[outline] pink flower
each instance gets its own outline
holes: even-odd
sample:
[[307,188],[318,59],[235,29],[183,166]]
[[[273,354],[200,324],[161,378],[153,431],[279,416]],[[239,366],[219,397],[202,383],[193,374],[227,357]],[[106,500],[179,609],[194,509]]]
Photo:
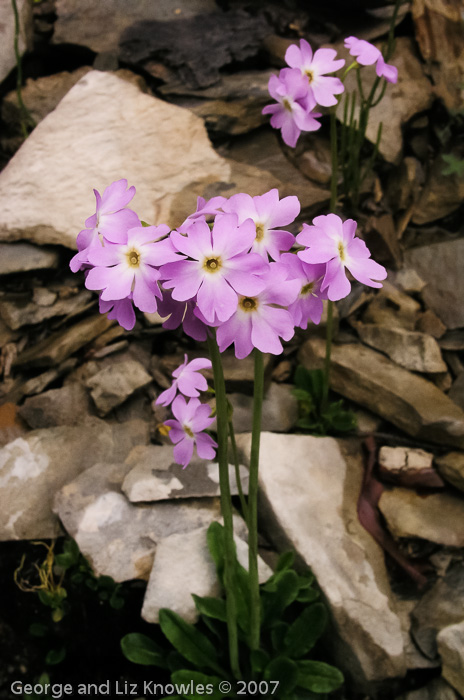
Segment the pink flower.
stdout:
[[216,196],[207,201],[202,197],[197,197],[197,207],[195,212],[187,217],[187,219],[176,230],[182,233],[187,233],[188,229],[193,222],[194,221],[200,218],[204,218],[207,216],[214,216],[219,213],[223,203],[227,201],[225,197],[221,196]]
[[292,45],[287,48],[285,59],[288,65],[293,68],[298,68],[307,80],[307,88],[317,104],[328,107],[337,104],[336,95],[344,92],[344,86],[340,79],[335,77],[327,77],[326,73],[332,73],[343,67],[345,63],[344,59],[335,59],[337,52],[333,49],[318,49],[314,54],[307,40],[300,39],[300,47]]
[[107,313],[108,319],[117,321],[120,326],[129,331],[134,328],[136,319],[132,301],[132,295],[129,295],[127,298],[115,301],[103,301],[100,296],[99,305],[99,309],[100,313]]
[[207,327],[204,322],[197,317],[194,313],[196,306],[196,302],[192,300],[182,302],[172,299],[171,291],[162,289],[162,298],[158,302],[158,311],[161,317],[168,317],[163,323],[163,328],[170,330],[175,329],[182,325],[184,332],[190,337],[198,341],[202,342],[207,339]]
[[398,71],[396,67],[390,64],[386,64],[384,59],[379,49],[367,41],[359,39],[353,36],[346,38],[344,43],[345,47],[349,49],[350,54],[356,58],[357,62],[361,65],[372,65],[376,62],[376,72],[379,77],[384,77],[389,83],[397,83]]
[[280,252],[289,250],[295,241],[294,235],[277,227],[288,225],[293,222],[300,212],[300,204],[297,196],[288,196],[279,201],[279,194],[277,189],[273,189],[263,195],[253,197],[244,193],[234,195],[223,204],[223,211],[237,214],[239,224],[250,218],[254,222],[256,233],[252,249],[268,260],[268,253],[274,261],[279,258]]
[[125,243],[93,246],[89,251],[89,261],[94,267],[88,272],[85,284],[88,289],[103,290],[101,296],[102,301],[115,301],[124,299],[131,295],[135,306],[142,311],[152,313],[157,310],[156,297],[162,297],[157,282],[160,276],[157,267],[169,261],[176,259],[177,255],[169,239],[156,241],[169,232],[169,227],[165,225],[156,226],[132,228],[127,233]]
[[327,290],[328,298],[333,301],[343,298],[349,294],[351,287],[350,281],[346,278],[345,267],[356,280],[371,287],[379,288],[383,285],[376,280],[384,280],[387,275],[385,268],[374,261],[370,257],[370,253],[364,241],[355,237],[357,224],[351,218],[343,222],[335,213],[314,218],[312,227],[304,223],[302,232],[297,236],[297,242],[309,248],[298,252],[298,257],[304,262],[312,264],[327,263],[327,270],[321,286],[322,291]]
[[94,245],[101,244],[103,240],[115,243],[119,243],[124,241],[128,229],[141,225],[137,214],[126,207],[135,195],[136,190],[133,186],[126,190],[128,184],[126,178],[114,182],[106,188],[102,196],[94,189],[96,200],[96,213],[85,221],[86,228],[79,233],[77,239],[78,253],[71,259],[70,268],[75,273],[88,263],[88,251]]
[[265,286],[259,276],[267,269],[266,264],[259,255],[247,252],[252,247],[256,234],[255,226],[250,219],[239,225],[237,216],[233,214],[225,214],[216,218],[212,231],[204,220],[198,220],[190,226],[186,236],[173,230],[170,239],[177,250],[190,258],[171,263],[164,266],[161,271],[165,288],[172,288],[172,298],[178,301],[185,301],[196,298],[198,308],[208,323],[215,323],[216,317],[221,321],[225,321],[235,312],[238,294],[248,295],[258,293]]
[[212,367],[211,360],[204,358],[197,358],[188,363],[188,354],[184,354],[184,361],[172,374],[174,380],[170,388],[160,394],[155,403],[165,406],[169,405],[175,397],[178,391],[185,396],[190,397],[198,397],[200,391],[207,391],[207,382],[204,376],[199,373],[200,370]]
[[279,77],[274,75],[270,77],[268,87],[271,96],[278,103],[265,106],[261,113],[272,115],[270,122],[272,127],[281,129],[284,142],[294,148],[302,131],[313,131],[319,129],[321,125],[316,119],[321,114],[310,112],[315,105],[315,101],[311,101],[308,91],[308,82],[299,69],[291,69],[287,68],[280,71]]
[[183,396],[179,396],[173,401],[172,411],[176,419],[167,420],[165,424],[171,428],[169,435],[174,445],[174,459],[185,468],[191,460],[195,444],[199,457],[210,460],[214,458],[217,444],[208,434],[202,432],[214,422],[214,417],[210,417],[211,409],[206,403],[202,405],[197,398],[191,398],[187,404]]
[[270,263],[268,272],[261,276],[266,285],[263,291],[254,296],[240,296],[235,312],[230,319],[220,325],[217,330],[217,339],[221,353],[234,342],[236,358],[242,359],[251,353],[254,347],[263,352],[268,352],[274,354],[280,354],[283,348],[280,339],[290,340],[294,333],[294,323],[291,313],[282,307],[289,305],[295,300],[300,290],[300,284],[298,280],[287,280],[288,271],[285,265],[276,262]]
[[308,264],[299,259],[296,254],[286,253],[280,257],[280,262],[286,265],[288,272],[288,278],[298,280],[300,286],[300,290],[297,299],[288,306],[288,311],[292,314],[295,326],[306,329],[310,319],[315,325],[320,323],[323,310],[323,299],[327,299],[327,294],[321,291],[321,287],[326,271],[326,264]]

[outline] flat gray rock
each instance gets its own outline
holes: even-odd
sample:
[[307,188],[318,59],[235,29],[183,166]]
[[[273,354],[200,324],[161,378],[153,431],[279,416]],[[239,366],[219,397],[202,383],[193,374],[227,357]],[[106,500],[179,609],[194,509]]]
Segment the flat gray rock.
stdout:
[[[338,345],[333,344],[332,351],[331,384],[334,391],[381,416],[414,437],[421,438],[429,442],[464,448],[464,412],[450,399],[431,382],[402,368],[380,353],[360,344],[350,344]],[[311,369],[317,366],[321,367],[325,356],[325,341],[315,338],[307,341],[302,347],[299,353],[299,360],[305,366]]]
[[[318,438],[310,436],[263,433],[261,437],[260,466],[260,484],[262,496],[262,519],[273,542],[281,550],[292,549],[314,573],[329,605],[336,632],[333,638],[338,664],[361,685],[401,675],[405,672],[405,658],[400,620],[392,609],[388,579],[382,550],[360,524],[356,512],[356,504],[363,477],[361,449],[357,441],[338,443],[332,438]],[[249,433],[237,437],[242,452],[248,455],[251,442]]]
[[437,458],[436,462],[438,470],[445,480],[462,491],[464,491],[464,453],[460,452],[451,452]]
[[136,443],[149,442],[149,427],[139,421],[133,421],[113,427],[97,419],[92,419],[85,425],[73,427],[60,427],[34,431],[7,444],[0,451],[0,501],[2,505],[0,516],[0,541],[9,540],[54,538],[62,532],[58,519],[52,512],[52,503],[55,493],[65,484],[97,462],[106,459],[124,459]]
[[134,360],[127,360],[120,362],[116,362],[102,369],[86,381],[86,386],[90,389],[90,393],[100,415],[104,416],[114,408],[120,405],[133,394],[136,390],[146,386],[151,383],[152,378],[145,370],[142,364]]
[[443,663],[442,672],[443,678],[462,695],[464,695],[464,620],[460,623],[446,627],[440,631],[437,637],[438,650]]
[[18,243],[12,244],[2,243],[0,246],[0,275],[44,269],[54,269],[58,267],[59,259],[59,255],[55,250],[51,250],[26,243]]
[[27,398],[18,411],[20,415],[32,429],[40,429],[66,425],[70,426],[82,424],[94,413],[87,390],[80,384],[76,382],[57,389],[53,389],[31,397]]
[[75,295],[60,299],[49,305],[40,304],[33,300],[4,298],[0,300],[0,315],[5,323],[14,330],[16,330],[26,325],[30,325],[37,324],[49,319],[83,311],[93,299],[92,293],[85,289],[83,289]]

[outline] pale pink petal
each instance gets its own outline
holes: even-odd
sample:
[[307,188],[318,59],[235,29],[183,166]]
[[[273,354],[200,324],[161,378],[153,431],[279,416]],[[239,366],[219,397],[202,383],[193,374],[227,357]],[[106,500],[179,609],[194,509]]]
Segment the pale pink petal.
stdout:
[[185,435],[184,439],[182,440],[174,447],[173,452],[174,458],[176,463],[183,466],[184,468],[188,465],[191,460],[193,455],[194,445],[194,439],[189,437],[190,436]]
[[351,289],[351,284],[346,276],[345,269],[339,258],[330,261],[327,265],[327,272],[321,287],[323,290],[327,289],[327,294],[330,301],[337,301],[347,296]]
[[196,435],[196,445],[198,456],[204,459],[210,460],[214,459],[216,454],[215,450],[218,446],[216,442],[209,435],[205,433],[200,433]]
[[177,391],[177,382],[173,382],[171,386],[166,390],[161,393],[158,397],[155,402],[157,405],[161,405],[166,406],[172,403],[176,395]]

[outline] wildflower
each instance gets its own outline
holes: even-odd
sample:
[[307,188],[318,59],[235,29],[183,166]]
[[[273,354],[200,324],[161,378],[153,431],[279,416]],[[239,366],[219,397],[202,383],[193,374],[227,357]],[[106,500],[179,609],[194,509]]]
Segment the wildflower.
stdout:
[[172,411],[176,419],[166,420],[165,425],[171,428],[169,432],[170,438],[174,444],[174,459],[185,468],[191,460],[195,445],[199,457],[210,460],[214,458],[217,444],[209,435],[203,432],[207,428],[214,422],[214,418],[210,416],[211,410],[207,404],[202,405],[197,398],[191,398],[188,403],[183,396],[177,396],[172,405]]
[[284,142],[294,148],[302,131],[313,131],[319,129],[321,125],[316,118],[322,115],[311,111],[315,105],[308,94],[308,82],[299,69],[281,69],[279,76],[270,76],[268,87],[269,93],[277,103],[265,106],[261,113],[272,115],[270,122],[272,127],[281,129]]
[[165,265],[161,270],[165,288],[172,289],[172,298],[178,301],[186,301],[195,298],[199,309],[208,323],[214,323],[217,316],[219,321],[226,321],[235,311],[238,294],[256,294],[265,286],[259,277],[266,269],[266,264],[259,255],[246,253],[252,247],[256,234],[255,226],[251,220],[247,220],[239,226],[236,214],[225,214],[215,220],[212,232],[204,220],[195,221],[189,228],[186,236],[173,230],[170,238],[174,246],[180,253],[189,256],[189,260],[184,259]]
[[85,222],[86,229],[82,230],[77,237],[78,252],[71,260],[70,265],[71,271],[76,272],[88,264],[88,251],[94,245],[98,245],[104,241],[118,243],[123,242],[128,229],[141,225],[137,213],[127,208],[127,204],[132,200],[136,191],[133,186],[126,190],[128,184],[126,179],[121,179],[108,186],[102,195],[94,189],[96,200],[96,213],[89,217]]
[[355,57],[358,63],[363,66],[376,64],[376,72],[379,77],[384,77],[389,83],[397,83],[398,71],[395,66],[386,63],[379,49],[372,44],[364,40],[359,39],[353,36],[346,38],[344,43],[345,47],[349,49],[350,54]]
[[169,261],[176,259],[177,255],[169,240],[156,241],[170,231],[167,225],[156,226],[131,228],[127,233],[125,243],[93,246],[89,251],[89,261],[94,267],[88,272],[85,283],[87,289],[103,290],[101,296],[102,301],[122,300],[132,295],[132,299],[136,307],[143,311],[152,313],[157,310],[156,297],[161,297],[161,293],[157,284],[160,274],[157,267]]
[[342,93],[344,89],[343,82],[338,78],[325,75],[334,72],[345,66],[344,58],[335,60],[336,53],[334,49],[325,48],[319,49],[314,54],[307,40],[300,39],[300,47],[293,45],[288,47],[285,56],[285,60],[290,67],[299,69],[306,80],[308,92],[317,104],[328,107],[337,104],[337,99],[335,95]]
[[172,403],[178,391],[185,396],[190,397],[198,397],[200,391],[207,391],[207,382],[204,376],[199,373],[200,370],[212,367],[211,360],[204,358],[197,358],[188,363],[188,354],[184,354],[184,361],[172,374],[174,380],[170,388],[160,394],[156,400],[156,404],[160,404],[166,406]]
[[304,262],[313,264],[327,263],[327,270],[321,285],[321,291],[327,290],[328,298],[333,301],[343,298],[349,294],[351,287],[350,281],[346,278],[345,267],[356,280],[371,287],[381,288],[382,284],[375,280],[384,280],[387,275],[385,268],[374,261],[370,257],[370,253],[364,241],[355,237],[357,224],[351,218],[343,222],[335,213],[314,218],[312,227],[304,223],[302,232],[297,236],[297,242],[305,246],[310,246],[305,250],[297,252],[298,257]]
[[280,339],[290,340],[294,333],[294,323],[291,313],[283,307],[292,303],[296,298],[300,290],[300,284],[298,280],[287,280],[288,271],[285,265],[278,262],[274,262],[269,264],[269,271],[261,276],[266,286],[264,290],[253,296],[240,296],[234,314],[225,322],[218,326],[217,333],[217,339],[221,353],[234,342],[236,358],[242,359],[251,353],[254,347],[264,352],[275,354],[280,354],[283,348]]
[[165,329],[172,330],[182,325],[184,332],[190,337],[198,341],[202,342],[207,339],[207,327],[204,322],[197,317],[194,313],[196,306],[195,300],[189,300],[185,302],[180,302],[172,299],[171,291],[162,289],[162,297],[157,304],[159,315],[166,319],[162,324]]
[[294,235],[277,227],[288,225],[293,222],[300,212],[300,204],[297,196],[288,196],[279,201],[279,194],[277,189],[273,189],[263,195],[253,197],[244,193],[233,195],[223,206],[223,211],[237,214],[239,225],[249,218],[254,222],[256,233],[252,248],[254,252],[258,253],[267,260],[269,254],[274,261],[278,260],[281,251],[289,251],[295,240]]
[[228,200],[222,196],[217,196],[207,200],[202,197],[197,197],[197,207],[195,212],[187,217],[185,221],[176,230],[182,233],[187,233],[188,229],[193,222],[194,221],[200,218],[204,218],[207,216],[215,216],[220,212],[222,205]]
[[326,270],[326,264],[310,264],[304,262],[294,254],[290,253],[286,253],[280,256],[280,263],[285,264],[289,272],[288,279],[296,279],[300,284],[300,290],[297,298],[288,307],[288,311],[292,314],[295,326],[306,329],[310,320],[316,324],[320,323],[323,310],[323,299],[327,299],[327,294],[321,291],[321,286]]
[[120,326],[129,331],[134,328],[136,319],[132,299],[131,293],[128,297],[120,300],[103,301],[100,296],[99,305],[99,309],[100,313],[107,313],[108,319],[117,321]]

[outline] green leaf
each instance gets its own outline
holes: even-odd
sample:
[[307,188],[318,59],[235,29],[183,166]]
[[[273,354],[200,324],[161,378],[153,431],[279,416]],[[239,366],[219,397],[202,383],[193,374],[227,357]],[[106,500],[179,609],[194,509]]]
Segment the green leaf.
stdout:
[[301,589],[297,597],[296,601],[303,603],[311,603],[317,601],[320,596],[319,590],[309,588],[307,589]]
[[270,661],[270,658],[268,653],[261,649],[256,649],[251,651],[250,655],[250,659],[251,667],[254,673],[261,674]]
[[217,522],[213,522],[209,527],[207,533],[207,542],[209,551],[216,567],[218,577],[221,583],[223,583],[224,567],[224,533],[223,526]]
[[326,693],[331,692],[339,688],[344,683],[344,678],[341,672],[336,668],[328,664],[322,662],[308,660],[310,661],[298,661],[298,685],[315,693]]
[[49,665],[56,665],[62,662],[66,656],[66,649],[63,647],[57,650],[49,650],[45,658],[45,663]]
[[109,602],[111,607],[116,610],[119,610],[123,608],[125,604],[125,600],[122,596],[118,595],[116,591],[111,595]]
[[282,698],[284,694],[291,692],[297,685],[299,671],[296,663],[290,659],[283,657],[277,657],[268,664],[264,672],[263,677],[267,682],[278,681],[279,685],[275,697]]
[[307,573],[301,576],[299,576],[299,587],[300,591],[304,589],[310,588],[314,583],[315,579],[314,575],[310,572]]
[[317,603],[306,608],[290,627],[285,637],[285,641],[286,653],[293,658],[301,658],[307,654],[313,647],[323,632],[326,626],[328,617],[326,607],[321,603]]
[[263,611],[263,625],[269,625],[278,620],[281,620],[283,611],[296,599],[299,589],[297,574],[293,571],[285,571],[274,581],[276,588],[275,592],[269,591],[266,586],[263,589],[262,603]]
[[276,623],[273,626],[271,630],[271,638],[273,649],[280,654],[285,652],[285,637],[290,626],[286,623],[281,621]]
[[48,628],[45,624],[37,623],[32,623],[29,627],[29,632],[32,636],[39,637],[43,637],[47,634],[48,630]]
[[452,154],[443,154],[442,159],[447,163],[447,167],[442,170],[442,174],[447,175],[453,175],[455,174],[459,177],[464,177],[464,160],[458,158]]
[[194,594],[192,594],[196,607],[199,613],[208,617],[219,620],[223,622],[227,622],[226,604],[224,600],[212,597],[200,597]]
[[168,609],[161,609],[159,613],[159,623],[164,634],[178,652],[199,669],[208,668],[220,673],[224,673],[217,663],[217,654],[216,649],[207,637],[192,625],[183,620],[179,615]]
[[121,640],[120,644],[123,655],[130,661],[139,665],[154,666],[166,668],[167,664],[165,658],[165,654],[161,648],[150,638],[140,633],[131,633],[124,636]]
[[[176,691],[181,693],[182,697],[188,700],[204,700],[205,696],[213,700],[222,700],[223,696],[219,689],[219,685],[222,679],[215,676],[209,676],[199,672],[191,670],[178,670],[171,674],[171,681],[175,686]],[[199,689],[196,693],[197,686],[203,686],[203,692]],[[208,688],[205,686],[213,686]],[[205,692],[211,690],[213,692]]]
[[276,568],[276,572],[284,571],[293,567],[295,555],[293,551],[288,551],[280,555]]

